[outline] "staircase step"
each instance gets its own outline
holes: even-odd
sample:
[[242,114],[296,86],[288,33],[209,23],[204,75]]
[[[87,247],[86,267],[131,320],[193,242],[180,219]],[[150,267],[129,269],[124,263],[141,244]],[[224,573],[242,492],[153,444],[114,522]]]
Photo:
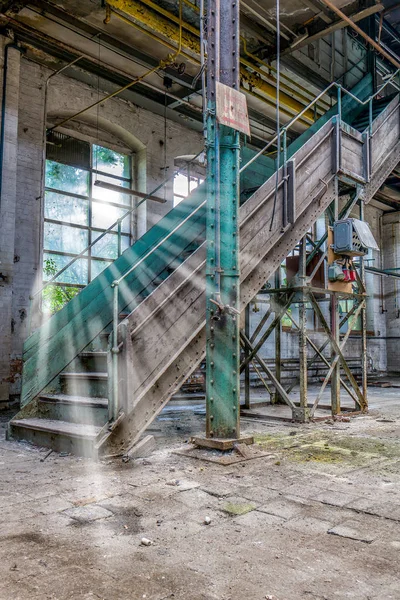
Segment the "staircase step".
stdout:
[[98,426],[101,427],[105,425],[108,420],[108,399],[104,397],[74,396],[63,394],[41,394],[38,400],[38,409],[40,417],[47,419]]
[[100,350],[98,351],[85,351],[80,353],[73,362],[69,365],[69,369],[75,372],[105,372],[107,369],[107,352]]
[[59,376],[63,378],[74,379],[86,379],[107,380],[108,376],[107,372],[62,372]]
[[95,458],[97,454],[95,447],[96,440],[101,430],[101,427],[55,420],[35,418],[12,420],[10,423],[10,433],[12,438],[27,441],[43,447],[49,447],[58,452],[67,452],[82,456]]
[[108,397],[108,376],[107,372],[62,372],[60,376],[61,392],[66,395],[82,397]]
[[73,396],[68,395],[64,394],[44,394],[39,397],[40,401],[47,403],[54,403],[71,405],[76,406],[88,406],[96,408],[108,408],[108,399],[101,397]]

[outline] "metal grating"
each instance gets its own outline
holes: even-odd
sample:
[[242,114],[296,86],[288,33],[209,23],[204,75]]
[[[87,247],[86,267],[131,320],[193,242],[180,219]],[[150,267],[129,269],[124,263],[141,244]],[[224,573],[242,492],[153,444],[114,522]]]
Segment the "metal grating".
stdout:
[[83,169],[90,169],[90,159],[91,155],[89,143],[52,130],[47,136],[46,153],[46,158],[49,160],[58,162]]

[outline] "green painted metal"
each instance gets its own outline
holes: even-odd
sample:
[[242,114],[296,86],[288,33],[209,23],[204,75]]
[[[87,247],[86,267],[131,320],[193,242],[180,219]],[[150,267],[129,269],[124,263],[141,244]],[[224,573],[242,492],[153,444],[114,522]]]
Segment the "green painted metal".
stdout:
[[[151,229],[79,294],[39,329],[28,338],[24,346],[24,360],[22,398],[22,405],[25,405],[39,393],[112,321],[113,295],[112,282],[130,270],[132,266],[165,238],[166,234],[178,224],[204,200],[205,190],[204,185],[166,215],[158,224]],[[154,280],[195,240],[205,235],[205,209],[199,211],[173,236],[147,257],[140,267],[121,283],[119,298],[119,311],[131,311],[155,286]]]
[[[220,204],[220,283],[218,287],[215,260],[216,241],[215,236],[215,193],[208,195],[207,232],[208,247],[207,260],[207,275],[206,360],[207,437],[226,438],[238,438],[240,433],[239,428],[239,399],[240,395],[239,366],[240,351],[239,344],[239,318],[238,314],[239,304],[239,231],[238,223],[239,193],[239,178],[238,133],[226,127],[221,127],[220,141],[221,157],[219,180]],[[209,178],[211,190],[215,187],[216,174],[215,170],[214,149],[210,149],[211,157]],[[221,312],[215,301],[225,308]]]
[[239,180],[240,140],[238,131],[218,124],[216,112],[216,81],[239,90],[238,74],[239,70],[239,3],[235,0],[210,0],[208,30],[208,65],[207,95],[208,103],[207,126],[207,190],[207,229],[206,300],[206,436],[217,438],[238,438],[240,434],[239,410],[240,392],[239,369],[240,352],[239,305],[240,298],[239,261],[239,201],[240,185]]
[[[287,158],[291,158],[299,148],[303,146],[305,142],[309,140],[329,119],[338,114],[338,109],[340,109],[342,121],[351,124],[360,113],[364,110],[364,106],[359,104],[347,94],[344,94],[338,97],[342,100],[337,103],[304,132],[291,144],[288,147]],[[353,95],[363,101],[369,97],[373,92],[373,85],[371,75],[366,75],[351,91]]]
[[[206,199],[206,185],[202,184],[186,199],[173,209],[96,278],[63,308],[33,333],[25,342],[23,356],[24,363],[21,402],[23,407],[39,393],[90,343],[112,322],[113,291],[111,286],[114,280],[123,276],[137,262],[164,239],[166,235],[199,206]],[[121,283],[119,298],[119,311],[131,311],[147,295],[155,288],[154,280],[167,277],[170,268],[175,268],[184,257],[185,252],[193,251],[205,237],[205,208],[197,213],[171,238],[166,241],[134,271],[130,277]],[[243,186],[253,185],[253,174],[249,172],[248,176],[242,176]],[[269,177],[259,174],[259,185]]]

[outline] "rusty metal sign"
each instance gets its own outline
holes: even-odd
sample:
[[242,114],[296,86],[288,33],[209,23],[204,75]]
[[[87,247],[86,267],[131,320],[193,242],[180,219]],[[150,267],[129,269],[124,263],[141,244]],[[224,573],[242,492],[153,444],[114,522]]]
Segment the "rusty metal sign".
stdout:
[[241,132],[250,138],[250,128],[247,107],[247,103],[246,96],[241,92],[219,82],[216,82],[216,107],[217,119],[220,124],[225,125]]

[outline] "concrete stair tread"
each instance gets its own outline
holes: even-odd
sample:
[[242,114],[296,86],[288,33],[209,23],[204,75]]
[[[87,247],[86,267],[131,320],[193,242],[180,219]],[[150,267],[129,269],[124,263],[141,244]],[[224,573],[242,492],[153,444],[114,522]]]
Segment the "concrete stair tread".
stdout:
[[40,401],[47,402],[64,404],[68,404],[78,406],[86,406],[108,408],[108,399],[103,397],[81,396],[73,396],[65,394],[41,394],[39,398]]
[[12,427],[18,427],[40,431],[77,438],[82,438],[95,440],[100,432],[102,428],[91,425],[78,424],[64,421],[35,418],[12,420],[11,423]]
[[107,380],[108,378],[108,373],[104,372],[62,372],[61,374],[60,372],[60,377],[64,378],[79,379],[85,380],[86,379],[94,379]]

